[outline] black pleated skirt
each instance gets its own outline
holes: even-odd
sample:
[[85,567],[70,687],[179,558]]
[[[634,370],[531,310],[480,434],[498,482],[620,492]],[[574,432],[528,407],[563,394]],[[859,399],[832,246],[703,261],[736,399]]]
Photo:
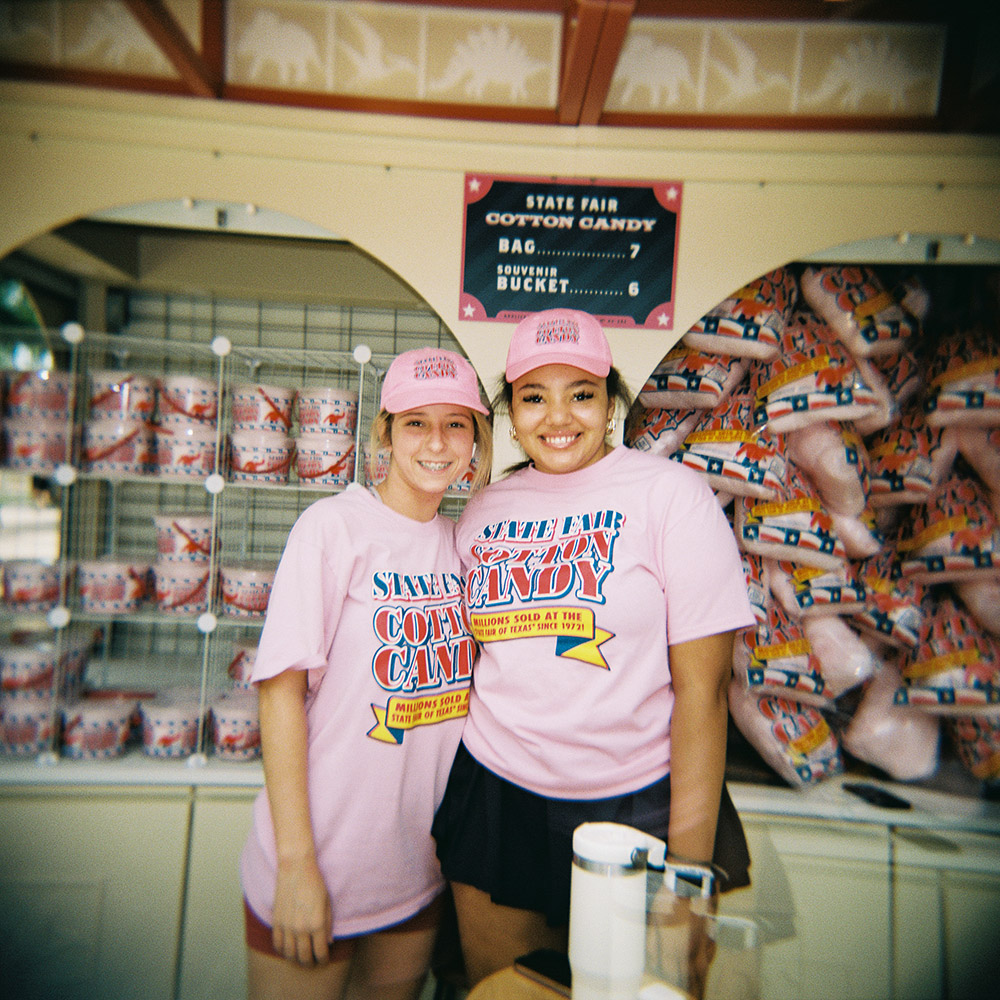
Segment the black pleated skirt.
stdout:
[[[543,913],[551,927],[568,924],[573,832],[583,822],[613,822],[625,824],[666,840],[669,820],[670,792],[669,775],[647,787],[625,795],[593,800],[571,800],[542,797],[503,779],[478,763],[461,743],[451,772],[445,794],[431,827],[443,873],[448,880],[468,884],[488,893],[494,903]],[[719,874],[720,892],[749,885],[750,859],[741,821],[724,785],[720,805],[713,860]]]

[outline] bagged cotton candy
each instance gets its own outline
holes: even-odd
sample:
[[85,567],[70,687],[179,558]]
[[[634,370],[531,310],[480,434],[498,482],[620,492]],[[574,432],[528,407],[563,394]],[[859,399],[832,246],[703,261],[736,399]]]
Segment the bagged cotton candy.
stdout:
[[828,614],[811,616],[802,620],[802,631],[820,665],[820,671],[825,683],[825,690],[832,698],[837,698],[871,678],[878,666],[878,661],[870,648],[852,628],[840,616]]
[[982,780],[988,780],[1000,777],[1000,716],[969,716],[946,720],[959,757],[966,769],[975,777]]
[[787,698],[775,696],[755,697],[734,680],[729,687],[729,708],[735,725],[768,765],[792,787],[801,787],[811,785],[843,772],[843,760],[838,740],[824,717],[817,708]]
[[745,552],[741,555],[748,596],[755,618],[758,624],[767,622],[769,600],[763,560],[759,557]]
[[923,388],[924,382],[921,366],[912,352],[905,351],[900,354],[876,358],[861,367],[862,377],[869,382],[879,401],[877,409],[870,415],[854,421],[854,429],[864,437],[893,425],[909,407],[916,404],[916,400]]
[[953,584],[953,588],[965,608],[979,627],[994,636],[1000,636],[1000,576],[980,576],[973,579],[957,581]]
[[857,561],[867,559],[877,554],[885,546],[885,537],[877,525],[874,512],[867,508],[860,516],[855,516],[840,514],[831,511],[830,516],[835,534],[841,539],[848,559]]
[[804,480],[793,465],[789,465],[787,479],[779,499],[772,501],[760,501],[747,497],[737,497],[734,507],[736,536],[741,549],[752,554],[833,570],[847,559],[843,544],[834,531],[832,521],[813,487]]
[[780,335],[797,299],[798,289],[793,273],[788,268],[779,268],[748,284],[726,299],[698,321],[682,338],[685,344],[697,350],[731,356],[770,360],[778,356]]
[[811,312],[796,312],[785,327],[779,356],[770,362],[757,364],[751,371],[750,386],[756,397],[754,413],[755,425],[766,423],[776,432],[786,432],[817,422],[833,420],[856,420],[872,414],[880,404],[877,395],[864,381],[854,360],[845,348],[833,339],[822,321]]
[[734,643],[733,664],[733,675],[747,690],[757,696],[773,694],[826,708],[833,702],[821,673],[819,661],[815,656],[800,624],[791,620],[777,605],[770,603],[767,620],[753,628],[744,630]]
[[638,450],[668,457],[680,448],[688,434],[694,430],[705,414],[705,410],[677,410],[661,407],[647,408],[636,402],[630,412],[624,435],[625,444]]
[[930,368],[929,389],[923,400],[928,424],[935,427],[953,424],[968,424],[984,426],[1000,426],[1000,349],[979,332],[966,332],[949,338],[942,343],[931,360]]
[[866,509],[870,484],[869,459],[863,441],[853,429],[836,422],[819,422],[787,432],[786,438],[788,456],[809,478],[817,490],[826,508],[831,512],[857,516]]
[[899,417],[899,409],[886,377],[873,361],[865,358],[855,358],[859,376],[863,382],[871,391],[874,398],[874,404],[867,413],[860,415],[852,420],[852,425],[858,434],[865,436],[890,426]]
[[898,667],[887,661],[882,661],[865,687],[858,705],[841,737],[842,747],[858,759],[879,768],[897,781],[912,781],[932,776],[939,766],[940,718],[921,710],[893,703],[895,692],[902,682]]
[[[872,363],[885,379],[887,388],[893,401],[891,414],[893,421],[911,405],[915,404],[924,387],[925,380],[922,367],[912,351],[904,350],[898,354],[874,359]],[[870,431],[859,422],[855,428],[864,435]]]
[[923,506],[915,508],[908,532],[902,533],[896,548],[901,555],[900,572],[905,577],[911,577],[925,583],[935,583],[974,579],[980,576],[1000,576],[1000,530],[980,485],[974,480],[954,473]]
[[697,409],[711,409],[736,389],[743,380],[749,367],[749,361],[744,358],[702,354],[691,348],[681,345],[670,350],[657,366],[638,394],[639,400],[645,407],[664,407],[682,410]]
[[874,507],[906,503],[923,504],[949,474],[958,451],[957,436],[950,429],[931,427],[919,407],[913,407],[901,416],[899,423],[870,439],[868,446],[870,462],[870,503]]
[[686,437],[683,444],[671,457],[704,476],[712,488],[734,495],[773,498],[779,494],[786,472],[783,442],[765,427],[755,430],[752,421],[752,397],[745,394],[735,394],[722,402]]
[[919,274],[913,273],[903,277],[894,291],[894,296],[908,313],[922,323],[926,320],[931,304],[931,295],[923,280]]
[[1000,427],[991,428],[972,426],[960,426],[955,428],[955,436],[959,452],[980,479],[988,491],[995,494],[1000,492]]
[[901,666],[904,684],[896,690],[895,703],[913,705],[937,714],[964,715],[975,714],[991,706],[1000,706],[1000,652],[994,640],[980,631],[958,607],[950,596],[943,594],[937,597],[932,610],[925,612],[918,645],[902,655]]
[[912,578],[904,579],[899,576],[896,558],[892,551],[884,550],[857,566],[857,575],[865,589],[864,607],[852,615],[853,622],[861,631],[887,645],[897,648],[913,648],[919,643],[924,616],[925,587]]
[[800,282],[802,296],[816,314],[822,318],[848,350],[857,358],[897,353],[903,345],[918,329],[918,322],[901,307],[871,268],[855,266],[832,266],[820,268],[806,267]]
[[865,590],[850,563],[842,563],[830,570],[799,565],[786,561],[766,560],[766,577],[770,591],[786,613],[794,620],[818,616],[851,614],[864,608]]

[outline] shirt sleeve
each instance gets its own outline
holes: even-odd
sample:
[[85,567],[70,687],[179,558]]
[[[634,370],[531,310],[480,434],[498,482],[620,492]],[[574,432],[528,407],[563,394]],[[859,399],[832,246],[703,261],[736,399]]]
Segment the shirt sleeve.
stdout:
[[755,621],[749,600],[745,576],[733,531],[718,502],[707,485],[699,483],[694,498],[664,530],[661,557],[664,566],[668,646],[752,625]]
[[351,551],[346,536],[337,544],[338,537],[345,535],[338,516],[320,516],[319,512],[309,507],[298,519],[291,531],[276,571],[252,674],[252,681],[261,681],[291,669],[310,671],[309,686],[313,689],[327,669],[329,654],[341,614],[346,586],[342,578],[348,571],[349,559],[332,560],[331,554],[337,551],[346,555]]

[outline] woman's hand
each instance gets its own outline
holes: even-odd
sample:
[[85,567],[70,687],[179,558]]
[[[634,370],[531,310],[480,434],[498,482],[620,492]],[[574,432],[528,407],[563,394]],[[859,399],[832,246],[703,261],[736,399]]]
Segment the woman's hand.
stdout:
[[689,900],[677,900],[680,920],[686,920],[687,928],[687,990],[695,1000],[702,1000],[706,991],[708,973],[716,952],[716,943],[710,932],[711,916],[715,909],[715,900],[694,902]]
[[332,927],[332,908],[327,889],[318,866],[310,816],[308,781],[308,729],[305,707],[307,676],[302,670],[288,670],[259,684],[259,711],[265,780],[277,847],[277,875],[273,907],[272,938],[276,952],[291,960],[308,965],[329,961],[329,940]]
[[295,862],[279,863],[273,909],[272,938],[275,950],[286,958],[304,965],[325,964],[329,959],[329,941],[332,922],[332,910],[328,892],[314,859]]
[[704,1000],[708,974],[716,953],[716,943],[711,934],[711,923],[717,907],[717,895],[709,899],[677,897],[665,889],[658,893],[648,915],[648,953],[651,974],[686,990],[694,1000]]

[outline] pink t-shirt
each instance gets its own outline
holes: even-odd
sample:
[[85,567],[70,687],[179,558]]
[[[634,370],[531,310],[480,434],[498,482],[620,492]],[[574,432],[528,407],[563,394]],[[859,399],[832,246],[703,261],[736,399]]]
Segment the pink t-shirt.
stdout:
[[549,475],[528,467],[491,486],[471,500],[460,518],[456,540],[467,574],[467,609],[481,646],[463,741],[476,760],[502,777],[539,794],[562,798],[602,798],[637,790],[663,777],[670,769],[670,723],[673,700],[667,646],[750,625],[754,621],[734,535],[713,494],[698,474],[666,458],[619,447],[595,464],[571,474]]
[[[386,507],[362,488],[354,485],[338,496],[321,499],[303,511],[290,533],[275,578],[252,678],[257,682],[290,669],[308,670],[309,798],[319,864],[331,894],[335,937],[350,936],[393,925],[422,909],[443,889],[443,882],[430,832],[433,816],[441,800],[465,716],[475,648],[463,616],[461,568],[454,545],[454,523],[440,516],[426,523],[411,520]],[[266,789],[255,802],[252,828],[240,863],[243,890],[254,912],[270,925],[276,872],[276,851]]]

